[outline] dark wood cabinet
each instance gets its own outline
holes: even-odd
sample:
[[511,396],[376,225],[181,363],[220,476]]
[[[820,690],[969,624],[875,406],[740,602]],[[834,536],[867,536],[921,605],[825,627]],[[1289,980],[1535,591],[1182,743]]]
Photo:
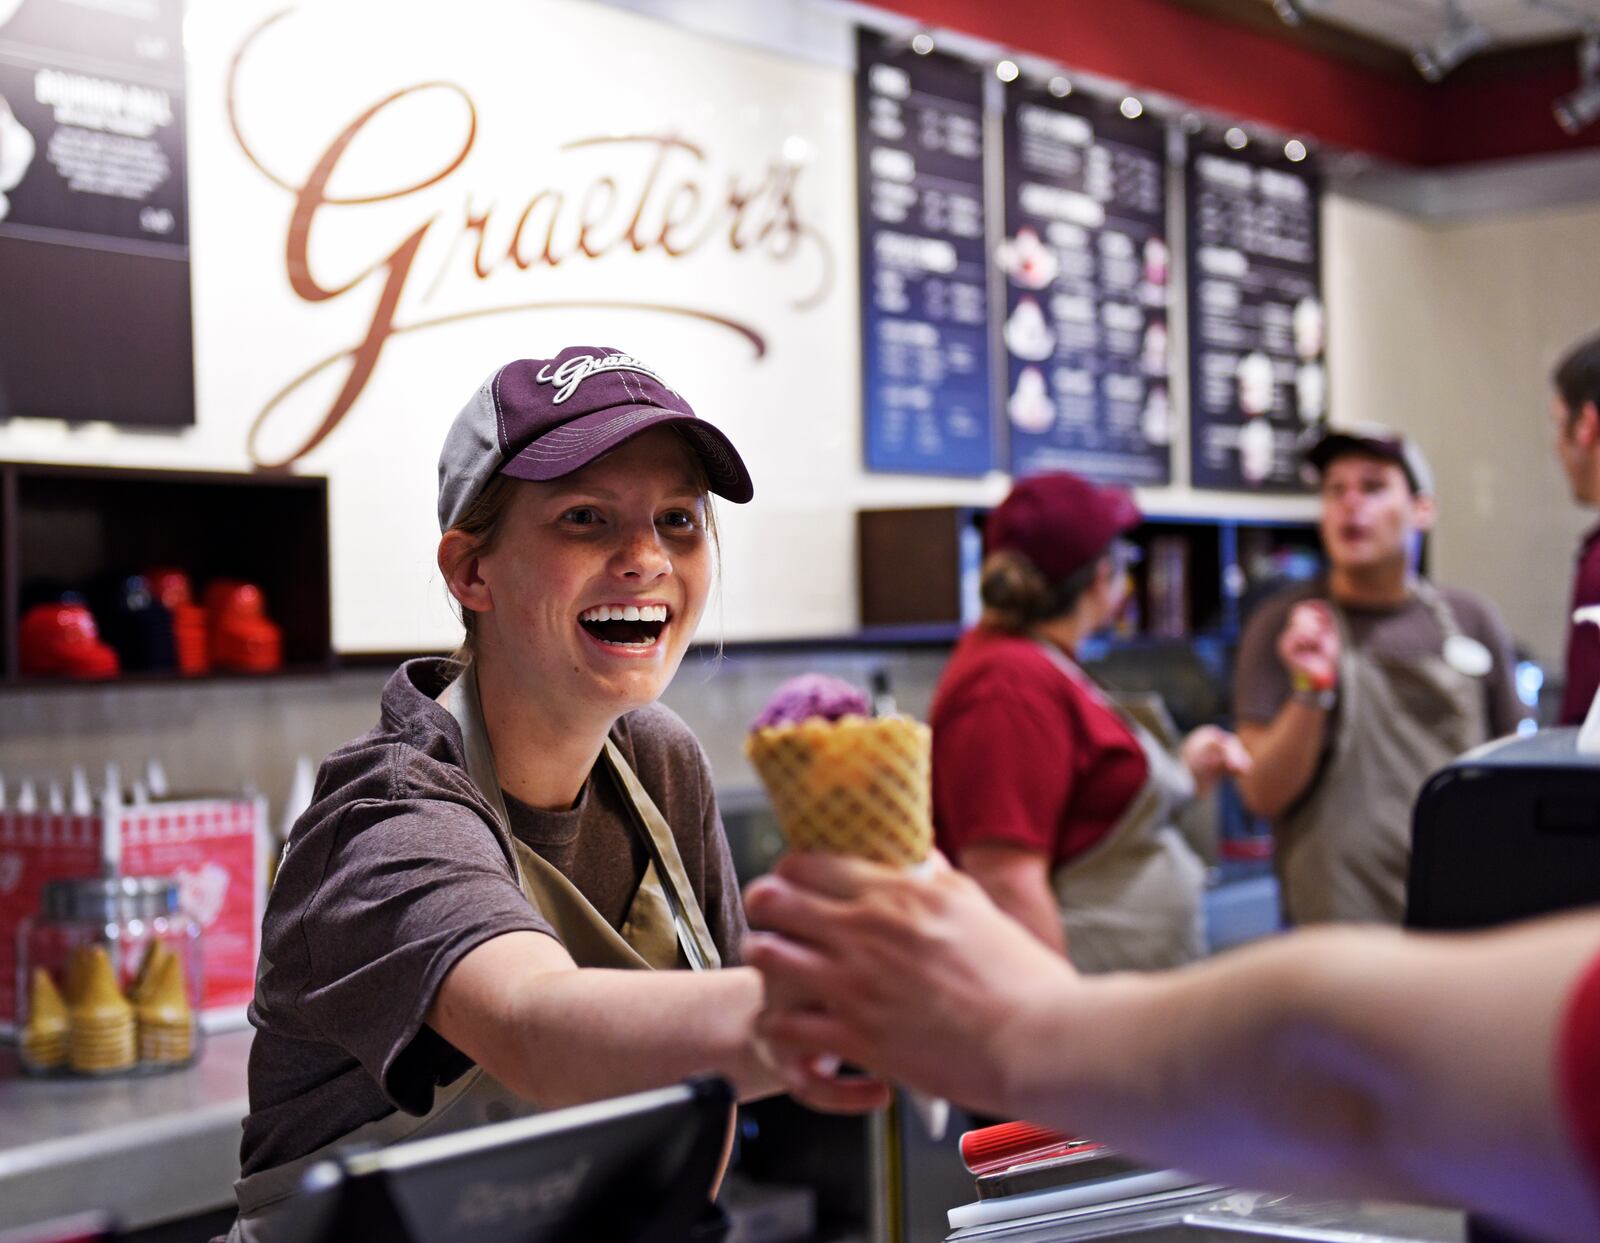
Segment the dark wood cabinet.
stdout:
[[[1133,597],[1112,636],[1112,641],[1163,641],[1209,637],[1236,638],[1250,605],[1272,587],[1319,573],[1323,562],[1315,523],[1307,521],[1218,518],[1151,513],[1130,536],[1143,553],[1132,569]],[[864,633],[946,629],[953,634],[978,620],[984,510],[970,506],[859,510],[857,526],[860,621]]]
[[[304,673],[332,668],[327,481],[321,477],[88,467],[29,463],[0,463],[0,678],[9,685],[20,681],[18,629],[28,584],[45,581],[84,587],[107,575],[139,573],[152,566],[172,566],[188,573],[199,600],[208,581],[224,577],[257,584],[265,599],[267,616],[282,629],[283,672]],[[178,678],[174,673],[133,675],[141,679]]]

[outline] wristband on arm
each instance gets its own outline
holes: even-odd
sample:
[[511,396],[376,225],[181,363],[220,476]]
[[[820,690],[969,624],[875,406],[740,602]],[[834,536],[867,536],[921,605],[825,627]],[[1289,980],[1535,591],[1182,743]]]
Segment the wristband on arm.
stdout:
[[1333,709],[1337,699],[1337,692],[1334,684],[1325,684],[1301,671],[1293,669],[1291,676],[1292,698],[1306,705],[1326,711]]

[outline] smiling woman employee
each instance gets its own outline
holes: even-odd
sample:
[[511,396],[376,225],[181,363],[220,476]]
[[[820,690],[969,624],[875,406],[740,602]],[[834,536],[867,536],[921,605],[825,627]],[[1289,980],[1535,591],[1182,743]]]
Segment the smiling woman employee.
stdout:
[[440,568],[467,624],[466,661],[410,660],[386,684],[378,726],[324,762],[312,806],[295,826],[267,910],[256,997],[236,1240],[293,1238],[291,1196],[305,1167],[338,1142],[384,1143],[672,1083],[695,1073],[722,1072],[748,1097],[776,1086],[752,1049],[751,1026],[762,992],[750,969],[710,970],[735,960],[746,924],[704,754],[681,720],[657,703],[700,620],[714,564],[709,491],[741,504],[752,497],[752,483],[733,445],[642,363],[616,351],[569,346],[552,359],[512,361],[488,379],[451,425],[439,464]]

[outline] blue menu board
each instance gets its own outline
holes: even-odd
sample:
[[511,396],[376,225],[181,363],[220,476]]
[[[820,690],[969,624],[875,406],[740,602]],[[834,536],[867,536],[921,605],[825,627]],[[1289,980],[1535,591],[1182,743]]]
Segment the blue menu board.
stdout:
[[1153,485],[1169,481],[1173,427],[1168,340],[1169,252],[1166,237],[1166,130],[1155,120],[1127,118],[1109,103],[1056,98],[1032,87],[1013,85],[1007,89],[1004,125],[1005,234],[997,259],[1006,279],[1006,307],[1002,333],[1007,361],[1006,411],[1009,424],[1011,470],[1018,476],[1049,470],[1067,470],[1110,483]]
[[1191,144],[1187,169],[1191,477],[1195,487],[1267,492],[1304,491],[1309,487],[1300,470],[1303,450],[1322,433],[1328,410],[1324,309],[1320,264],[1320,179],[1309,166],[1205,140]]
[[983,80],[978,66],[936,53],[921,55],[864,28],[857,37],[857,148],[861,259],[865,461],[869,471],[978,476],[994,467],[984,201]]

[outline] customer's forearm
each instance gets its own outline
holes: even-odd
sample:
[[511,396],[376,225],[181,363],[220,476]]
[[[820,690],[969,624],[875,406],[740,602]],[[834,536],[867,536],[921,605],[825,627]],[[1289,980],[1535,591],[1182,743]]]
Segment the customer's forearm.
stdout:
[[1600,919],[1590,917],[1453,942],[1377,931],[1330,930],[1302,933],[1165,976],[1094,979],[1036,1011],[1009,1033],[1007,1105],[1024,1115],[1117,1143],[1144,1158],[1249,1187],[1457,1202],[1477,1207],[1552,1238],[1593,1239],[1600,1231],[1594,1192],[1573,1155],[1554,1087],[1555,1031],[1577,974],[1600,947]]
[[1272,818],[1284,813],[1306,791],[1315,775],[1325,742],[1329,711],[1298,699],[1289,699],[1268,726],[1240,724],[1238,735],[1253,759],[1250,771],[1235,778],[1245,805],[1256,815]]

